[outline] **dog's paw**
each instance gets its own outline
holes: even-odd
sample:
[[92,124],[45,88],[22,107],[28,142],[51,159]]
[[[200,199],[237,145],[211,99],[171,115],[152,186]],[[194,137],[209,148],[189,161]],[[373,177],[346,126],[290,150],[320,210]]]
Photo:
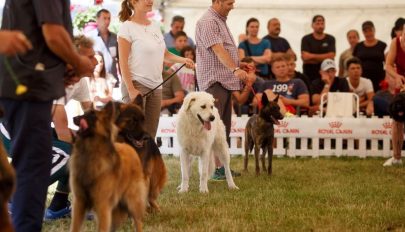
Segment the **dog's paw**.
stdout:
[[181,185],[179,185],[179,187],[178,185],[176,189],[179,190],[181,189]]
[[201,188],[200,189],[200,193],[208,194],[209,192],[208,187],[207,189]]
[[180,193],[184,193],[188,192],[188,188],[179,188],[181,189],[177,192]]
[[233,185],[229,186],[229,189],[232,190],[239,190],[239,186],[238,188],[236,185]]

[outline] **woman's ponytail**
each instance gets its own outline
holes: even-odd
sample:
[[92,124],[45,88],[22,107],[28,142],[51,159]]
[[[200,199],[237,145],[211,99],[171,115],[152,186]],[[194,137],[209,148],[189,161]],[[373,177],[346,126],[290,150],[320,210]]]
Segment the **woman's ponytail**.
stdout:
[[123,0],[121,4],[121,11],[119,13],[119,19],[121,22],[125,22],[126,21],[131,17],[132,13],[133,7],[130,1],[131,0]]

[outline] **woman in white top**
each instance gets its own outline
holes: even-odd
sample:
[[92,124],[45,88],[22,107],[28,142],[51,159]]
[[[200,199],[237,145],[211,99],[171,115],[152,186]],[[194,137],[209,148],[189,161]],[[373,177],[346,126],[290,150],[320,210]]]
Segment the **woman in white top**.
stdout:
[[90,98],[93,103],[93,107],[97,109],[103,107],[107,103],[112,100],[112,90],[115,85],[116,81],[114,77],[110,74],[106,72],[104,58],[101,52],[96,52],[95,57],[98,62],[93,73],[93,77],[90,77],[87,79],[89,88]]
[[[147,17],[147,13],[152,10],[153,0],[124,0],[121,6],[121,10],[119,14],[120,21],[123,22],[118,33],[119,62],[124,86],[122,89],[125,102],[133,101],[137,95],[142,95],[159,85],[162,81],[163,61],[174,63],[185,63],[187,68],[194,68],[194,63],[192,60],[174,55],[167,50],[165,44],[163,36],[159,26],[151,22]],[[145,130],[153,137],[155,137],[160,116],[162,93],[162,89],[158,88],[154,92],[143,99],[145,116]]]

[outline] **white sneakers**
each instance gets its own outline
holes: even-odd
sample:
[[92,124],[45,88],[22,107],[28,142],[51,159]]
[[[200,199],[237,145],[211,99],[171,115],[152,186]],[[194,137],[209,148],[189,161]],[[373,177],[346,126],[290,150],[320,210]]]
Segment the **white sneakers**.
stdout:
[[402,165],[402,160],[400,159],[396,159],[393,157],[389,158],[388,161],[387,159],[383,165],[384,167],[396,165]]

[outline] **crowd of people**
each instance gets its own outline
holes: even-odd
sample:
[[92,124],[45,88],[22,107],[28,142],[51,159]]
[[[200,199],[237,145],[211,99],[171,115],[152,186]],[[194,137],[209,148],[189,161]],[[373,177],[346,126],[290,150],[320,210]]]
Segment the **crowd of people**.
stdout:
[[[350,47],[342,53],[336,63],[335,38],[325,32],[325,18],[321,15],[315,15],[312,20],[313,32],[302,37],[300,56],[291,47],[287,39],[280,36],[281,21],[273,17],[267,22],[268,35],[259,39],[260,21],[251,17],[246,23],[246,33],[239,36],[239,44],[236,44],[226,22],[228,14],[234,7],[234,0],[212,0],[212,4],[196,24],[195,41],[183,31],[185,20],[181,15],[173,17],[169,33],[162,34],[159,26],[146,16],[152,10],[153,0],[123,0],[118,17],[122,23],[117,34],[108,30],[112,15],[106,8],[96,13],[97,28],[71,40],[72,30],[68,4],[47,0],[47,4],[32,2],[27,5],[21,0],[7,0],[4,15],[14,14],[5,18],[0,36],[6,40],[0,47],[0,74],[3,80],[0,84],[0,104],[5,111],[1,131],[17,174],[17,188],[10,205],[15,231],[40,231],[45,210],[45,219],[57,219],[70,213],[69,192],[66,170],[58,157],[69,159],[74,133],[69,127],[65,106],[71,99],[79,101],[83,110],[93,108],[98,109],[113,99],[113,92],[120,88],[123,102],[131,102],[139,95],[144,96],[145,129],[154,138],[161,114],[175,114],[180,107],[184,98],[191,91],[205,91],[212,94],[229,138],[232,113],[253,115],[257,110],[258,100],[265,93],[271,100],[279,95],[279,105],[285,115],[315,114],[322,107],[320,99],[323,94],[330,92],[353,92],[359,96],[361,110],[368,116],[374,115],[381,116],[389,114],[388,106],[396,93],[403,89],[405,81],[405,18],[399,18],[394,24],[391,43],[388,50],[386,44],[375,37],[374,23],[368,20],[361,25],[365,41],[360,41],[359,31],[348,29],[347,37]],[[386,162],[386,166],[401,163],[403,123],[394,121],[393,132],[394,156]],[[59,185],[49,207],[44,210],[48,185],[58,181]],[[18,92],[15,77],[9,71],[8,63],[27,88],[26,92]],[[224,167],[217,158],[214,179],[225,179]],[[303,62],[302,73],[296,70],[296,61],[299,57]],[[35,77],[44,77],[40,80],[26,81]],[[10,25],[9,18],[16,18],[16,22]],[[169,78],[162,87],[154,89]],[[232,170],[234,176],[241,175]]]

